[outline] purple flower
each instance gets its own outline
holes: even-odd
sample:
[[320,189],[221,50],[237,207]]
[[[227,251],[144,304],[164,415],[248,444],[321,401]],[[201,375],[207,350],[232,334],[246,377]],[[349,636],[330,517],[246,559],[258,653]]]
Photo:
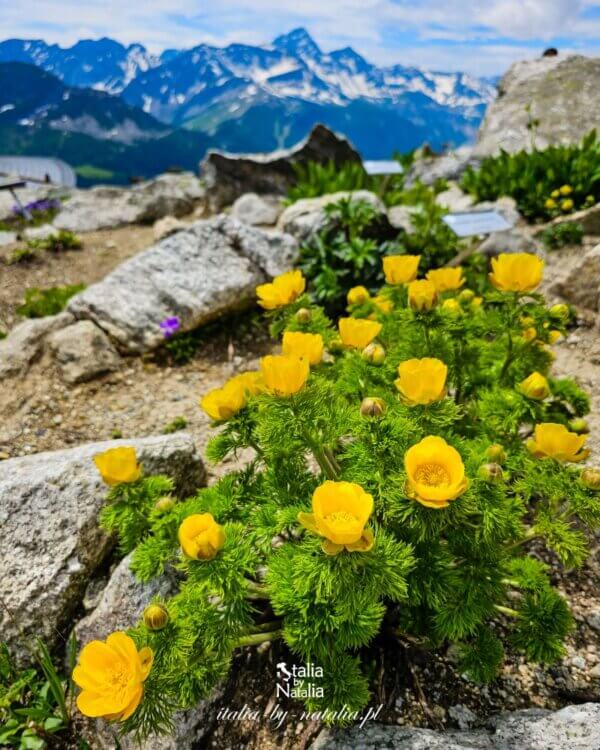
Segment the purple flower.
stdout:
[[47,198],[49,199],[41,199],[33,201],[27,204],[22,208],[15,204],[12,209],[12,214],[18,216],[23,215],[25,210],[30,213],[39,212],[44,212],[56,210],[60,208],[60,201],[56,199]]
[[160,328],[164,334],[165,338],[170,338],[174,334],[180,329],[181,325],[180,319],[175,316],[166,319],[160,323]]

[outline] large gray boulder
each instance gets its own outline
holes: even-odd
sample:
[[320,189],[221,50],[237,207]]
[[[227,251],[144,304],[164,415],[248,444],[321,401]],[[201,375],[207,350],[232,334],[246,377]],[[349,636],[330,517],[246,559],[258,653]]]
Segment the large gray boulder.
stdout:
[[104,186],[75,191],[70,198],[63,203],[61,210],[54,220],[54,226],[75,232],[85,232],[131,224],[150,224],[165,216],[181,216],[192,212],[204,199],[205,193],[197,177],[191,173],[163,174],[152,180],[127,188]]
[[281,231],[291,234],[301,242],[308,241],[324,228],[327,220],[326,206],[337,203],[343,200],[348,200],[367,203],[374,208],[381,220],[388,224],[388,218],[385,205],[374,193],[366,190],[358,190],[356,191],[342,191],[313,198],[307,198],[299,200],[287,207],[280,217],[278,223],[278,227]]
[[394,750],[596,750],[600,747],[600,704],[588,703],[580,705],[569,706],[554,712],[537,709],[530,709],[502,715],[493,721],[491,731],[477,730],[439,732],[418,728],[389,726],[367,723],[363,729],[356,727],[345,731],[323,730],[312,745],[310,750],[380,750],[385,747]]
[[207,191],[207,199],[212,210],[217,211],[233,203],[237,198],[246,193],[285,195],[296,180],[294,167],[312,162],[323,162],[333,161],[339,166],[347,162],[362,163],[359,155],[345,138],[334,133],[322,125],[316,125],[307,138],[289,149],[282,149],[268,154],[231,154],[213,150],[209,151],[201,164],[201,171]]
[[89,578],[104,560],[114,542],[99,528],[98,515],[108,491],[93,463],[93,456],[111,447],[133,444],[146,474],[166,473],[174,479],[178,493],[183,496],[193,493],[205,480],[205,470],[190,435],[182,433],[126,441],[110,441],[83,445],[76,448],[5,460],[0,465],[0,596],[14,617],[9,617],[4,607],[0,608],[0,633],[21,658],[26,656],[20,635],[39,635],[52,647],[63,634],[63,629],[81,602]]
[[255,287],[268,278],[291,268],[297,256],[297,245],[293,238],[274,232],[269,233],[246,226],[226,216],[220,216],[210,220],[196,222],[187,230],[176,233],[123,263],[100,282],[71,298],[67,309],[77,318],[91,320],[101,328],[126,352],[141,353],[159,346],[165,340],[159,324],[167,317],[179,316],[183,331],[193,329],[223,315],[250,306],[255,299]]
[[74,322],[73,316],[69,313],[64,312],[57,315],[40,318],[26,319],[14,327],[5,339],[0,340],[0,380],[8,377],[20,375],[25,372],[28,368],[43,352],[46,336],[67,326]]
[[[600,75],[600,57],[593,58],[576,55],[560,55],[514,63],[499,83],[499,96],[488,108],[473,154],[477,158],[496,154],[502,149],[512,153],[524,149],[543,148],[551,144],[576,143],[600,122],[600,100],[597,94]],[[527,127],[534,120],[538,122],[533,129]]]
[[557,279],[551,288],[551,292],[557,294],[573,304],[596,311],[600,308],[600,243],[581,256],[569,269],[565,274]]

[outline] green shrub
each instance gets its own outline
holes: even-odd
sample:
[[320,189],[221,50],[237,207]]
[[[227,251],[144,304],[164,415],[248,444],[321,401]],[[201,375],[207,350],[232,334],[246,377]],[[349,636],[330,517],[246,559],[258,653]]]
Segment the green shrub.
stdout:
[[363,711],[376,684],[369,666],[369,646],[394,649],[398,636],[431,650],[456,645],[463,669],[473,679],[492,681],[500,671],[506,651],[523,654],[529,661],[551,663],[565,655],[564,640],[574,624],[567,603],[556,587],[554,571],[532,551],[532,540],[567,568],[583,565],[600,521],[600,471],[579,466],[587,456],[586,437],[569,431],[570,425],[589,410],[589,398],[572,379],[551,377],[552,354],[547,346],[557,331],[565,334],[566,306],[547,307],[535,288],[541,282],[542,264],[535,256],[522,255],[518,267],[500,257],[481,297],[463,286],[460,269],[446,269],[424,281],[382,287],[388,309],[355,309],[336,325],[303,294],[297,277],[280,280],[281,303],[269,313],[273,332],[284,332],[285,357],[264,357],[260,372],[240,374],[202,398],[202,406],[220,427],[206,450],[209,461],[226,462],[252,448],[255,458],[182,503],[171,498],[171,479],[140,476],[135,455],[113,457],[118,468],[133,478],[111,488],[100,520],[107,532],[119,535],[122,553],[132,552],[131,570],[144,583],[174,566],[179,572],[179,592],[160,604],[160,622],[146,616],[128,631],[138,649],[149,647],[155,655],[138,708],[122,727],[126,733],[169,732],[171,713],[194,706],[228,675],[235,650],[283,639],[295,664],[319,666],[325,672],[303,682],[305,703],[309,711]]
[[39,254],[38,249],[27,244],[26,246],[18,248],[11,253],[11,255],[7,258],[6,263],[10,265],[26,263],[39,259]]
[[34,318],[39,318],[58,314],[64,310],[70,298],[84,289],[85,285],[79,284],[60,287],[54,287],[46,289],[41,289],[36,287],[27,289],[25,293],[25,298],[23,304],[17,308],[17,313],[23,317]]
[[58,233],[50,235],[49,237],[41,239],[33,239],[28,241],[28,247],[47,251],[54,253],[59,253],[68,250],[74,250],[81,249],[83,245],[82,241],[73,233],[66,230],[60,230]]
[[564,222],[559,224],[550,226],[538,235],[541,239],[544,245],[549,249],[558,249],[570,245],[581,245],[584,235],[584,228],[579,222]]
[[337,166],[335,162],[330,161],[323,164],[316,162],[294,165],[297,182],[288,192],[288,204],[304,198],[312,198],[341,191],[350,191],[363,189],[372,190],[372,179],[366,172],[361,164],[352,162],[347,163],[342,166]]
[[[591,131],[579,145],[560,145],[530,152],[523,151],[513,154],[502,151],[500,155],[483,159],[479,168],[468,167],[461,181],[462,188],[473,195],[477,201],[495,200],[502,196],[512,196],[517,202],[519,211],[528,219],[548,219],[560,213],[568,213],[600,200],[600,144],[595,131]],[[561,193],[561,188],[565,188],[565,192]]]

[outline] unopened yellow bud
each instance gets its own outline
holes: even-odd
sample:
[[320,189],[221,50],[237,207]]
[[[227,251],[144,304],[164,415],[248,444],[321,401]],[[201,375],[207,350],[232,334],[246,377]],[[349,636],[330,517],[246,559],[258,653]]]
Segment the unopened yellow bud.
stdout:
[[555,304],[549,308],[549,313],[552,318],[556,320],[567,321],[570,313],[568,305],[560,303],[562,304]]
[[461,307],[458,301],[454,298],[450,298],[443,301],[442,305],[442,309],[453,314],[461,312]]
[[486,457],[490,459],[493,463],[502,464],[506,461],[507,456],[504,447],[501,445],[496,443],[489,446],[485,453]]
[[303,307],[298,310],[295,315],[296,321],[302,324],[307,324],[311,322],[312,316],[311,310]]
[[148,629],[155,631],[163,629],[169,621],[169,614],[166,608],[161,604],[151,604],[145,608],[143,615],[144,623]]
[[175,503],[171,496],[167,496],[160,497],[156,502],[154,508],[157,512],[164,513],[170,511],[174,507]]
[[458,297],[459,301],[463,304],[467,305],[471,303],[475,297],[475,293],[469,289],[465,289],[460,292]]
[[586,420],[582,418],[577,418],[572,420],[569,424],[569,428],[571,432],[574,432],[580,435],[583,434],[588,434],[590,431],[589,426]]
[[587,468],[582,471],[580,479],[583,484],[589,489],[596,491],[600,491],[600,470],[595,468]]
[[489,483],[497,483],[503,481],[503,471],[501,466],[496,463],[488,463],[481,465],[478,472],[480,477]]
[[361,415],[367,417],[381,417],[385,412],[387,407],[383,399],[375,397],[365,397],[361,404],[360,411]]
[[380,345],[375,343],[371,343],[362,350],[362,358],[366,361],[374,365],[379,366],[384,362],[386,354],[385,349]]
[[336,353],[343,351],[345,347],[343,342],[340,337],[335,337],[331,339],[328,345],[328,351]]
[[546,398],[550,395],[550,388],[547,380],[540,372],[534,372],[519,384],[519,390],[528,398],[535,400],[542,400]]

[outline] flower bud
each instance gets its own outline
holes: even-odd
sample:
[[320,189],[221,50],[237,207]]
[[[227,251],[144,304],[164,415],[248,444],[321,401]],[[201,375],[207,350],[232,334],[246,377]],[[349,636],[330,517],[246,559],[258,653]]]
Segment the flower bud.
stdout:
[[569,427],[570,431],[579,434],[588,434],[590,431],[589,426],[586,420],[582,418],[576,418],[569,423]]
[[446,310],[447,312],[454,313],[461,312],[461,308],[459,302],[454,298],[450,298],[443,301],[442,305],[442,309]]
[[368,290],[363,286],[357,286],[350,289],[347,295],[347,299],[348,305],[362,304],[366,302],[370,299],[370,295]]
[[386,353],[384,348],[380,345],[375,343],[371,343],[362,350],[362,358],[366,361],[374,365],[379,366],[384,362]]
[[555,304],[549,308],[549,316],[556,320],[564,321],[568,320],[569,316],[569,309],[568,305],[564,304]]
[[600,491],[600,470],[595,468],[587,468],[582,471],[580,478],[582,483],[589,489],[596,491]]
[[174,507],[175,503],[171,496],[167,495],[159,498],[156,502],[154,506],[155,510],[160,513],[164,513],[170,511]]
[[361,404],[360,411],[361,415],[367,417],[381,417],[385,412],[387,407],[383,399],[375,397],[365,397]]
[[550,395],[550,388],[547,380],[540,372],[534,372],[519,384],[519,390],[528,398],[535,400],[543,400]]
[[166,608],[161,604],[151,604],[146,607],[143,613],[143,617],[144,623],[148,629],[155,631],[163,629],[169,621],[169,614]]
[[463,304],[468,305],[473,301],[475,297],[475,293],[470,289],[465,289],[460,292],[458,297],[459,301]]
[[342,340],[340,337],[336,337],[331,339],[328,345],[328,349],[330,352],[337,353],[342,352],[345,348]]
[[485,452],[486,457],[490,459],[494,463],[502,465],[506,460],[507,456],[504,447],[501,445],[496,443],[489,446]]
[[523,328],[527,328],[533,326],[535,322],[534,318],[530,316],[521,316],[519,321],[521,325]]
[[487,463],[480,466],[478,473],[480,477],[489,483],[497,483],[503,481],[503,471],[501,466],[496,463]]
[[312,313],[310,309],[303,307],[296,312],[295,317],[297,322],[303,324],[307,324],[311,322],[312,317]]

